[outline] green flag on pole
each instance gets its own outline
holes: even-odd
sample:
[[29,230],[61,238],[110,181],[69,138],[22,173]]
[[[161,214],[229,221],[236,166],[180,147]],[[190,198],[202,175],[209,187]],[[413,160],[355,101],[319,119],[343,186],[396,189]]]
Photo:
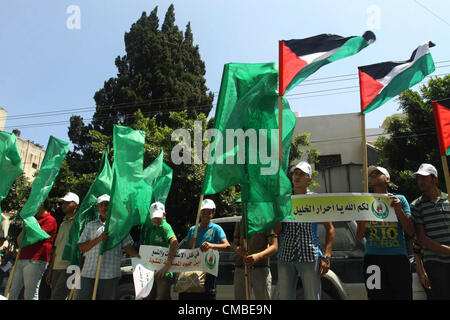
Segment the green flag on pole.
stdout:
[[98,173],[92,185],[81,203],[74,221],[68,235],[65,247],[63,252],[62,259],[69,261],[71,265],[76,265],[81,266],[81,261],[82,255],[78,247],[79,238],[86,224],[98,218],[99,215],[97,209],[97,198],[104,194],[110,194],[111,190],[112,176],[112,169],[109,163],[108,158],[109,149],[103,153]]
[[43,202],[44,202],[53,186],[54,180],[58,174],[63,161],[69,149],[69,144],[54,137],[50,136],[44,158],[38,174],[32,185],[30,196],[19,214],[24,220],[24,227],[22,235],[22,239],[20,245],[21,248],[51,237],[46,232],[42,230],[35,216]]
[[105,231],[109,231],[109,239],[103,242],[100,254],[118,245],[129,233],[132,228],[145,222],[145,218],[148,212],[152,195],[151,190],[143,178],[143,159],[145,136],[145,132],[127,127],[123,126],[114,125],[113,132],[114,156],[112,185],[111,189],[110,200],[105,226]]
[[[152,196],[151,203],[156,202],[160,202],[165,205],[166,200],[168,196],[171,186],[172,182],[173,170],[167,165],[163,161],[164,152],[161,150],[160,154],[144,171],[144,178],[146,182],[152,189]],[[152,221],[147,213],[145,222],[142,226],[140,235],[140,239],[147,239],[149,230],[152,226]]]
[[290,215],[291,184],[285,172],[288,167],[288,162],[291,140],[296,120],[295,116],[289,107],[287,100],[283,98],[283,115],[282,148],[283,162],[281,168],[279,163],[278,128],[278,94],[277,89],[278,71],[274,63],[245,64],[237,63],[225,64],[216,111],[213,138],[210,147],[202,193],[206,195],[218,193],[228,187],[241,184],[242,200],[248,204],[248,231],[249,235],[272,228],[279,222]]
[[[15,179],[23,172],[21,159],[17,144],[17,139],[16,135],[0,131],[0,198],[0,203],[7,196],[10,189]],[[0,219],[1,222],[1,216]]]

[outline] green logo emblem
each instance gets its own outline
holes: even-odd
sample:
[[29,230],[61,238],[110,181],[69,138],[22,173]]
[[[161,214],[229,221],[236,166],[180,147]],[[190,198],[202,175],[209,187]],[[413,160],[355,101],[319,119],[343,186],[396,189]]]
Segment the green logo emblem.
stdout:
[[212,270],[215,268],[216,264],[216,258],[213,252],[208,252],[205,256],[205,263],[208,268]]
[[386,203],[379,199],[375,200],[371,203],[371,208],[372,212],[376,217],[381,219],[385,219],[388,217],[389,213],[389,208]]

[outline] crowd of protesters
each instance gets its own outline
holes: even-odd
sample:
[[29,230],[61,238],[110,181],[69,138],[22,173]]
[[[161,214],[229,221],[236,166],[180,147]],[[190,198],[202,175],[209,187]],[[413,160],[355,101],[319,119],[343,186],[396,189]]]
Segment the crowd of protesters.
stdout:
[[[407,251],[407,240],[413,238],[416,271],[429,299],[450,299],[450,206],[447,194],[439,190],[437,185],[438,177],[436,168],[430,164],[422,164],[413,175],[422,195],[410,203],[403,195],[389,192],[390,173],[384,168],[372,166],[368,168],[369,180],[374,192],[387,195],[397,217],[397,222],[357,221],[357,238],[366,240],[363,267],[368,300],[412,300],[412,273]],[[249,290],[257,300],[272,300],[272,277],[270,267],[270,256],[277,255],[278,277],[277,289],[281,300],[296,300],[297,281],[301,279],[305,299],[321,300],[321,279],[331,268],[335,231],[332,222],[325,222],[325,246],[321,248],[318,233],[318,223],[280,222],[275,228],[256,234],[244,244],[240,223],[236,224],[232,243],[230,244],[223,229],[210,220],[216,215],[216,204],[209,198],[201,203],[201,218],[195,239],[194,235],[195,225],[189,229],[187,238],[190,248],[200,248],[203,252],[212,249],[223,251],[234,251],[236,255],[234,278],[234,291],[236,301],[246,299],[245,276],[247,270]],[[80,202],[76,194],[69,192],[60,201],[64,219],[58,227],[55,218],[50,214],[47,200],[42,204],[35,217],[40,226],[51,237],[22,248],[16,263],[14,275],[6,294],[11,301],[22,297],[26,300],[42,299],[42,287],[46,285],[51,289],[48,298],[55,300],[64,300],[70,296],[71,288],[67,285],[69,261],[62,260],[63,250]],[[140,244],[170,248],[167,260],[161,269],[156,272],[153,289],[148,299],[171,299],[170,288],[174,278],[170,268],[178,247],[178,240],[167,220],[164,204],[158,202],[151,204],[149,214],[152,224],[144,239],[140,239]],[[101,243],[109,238],[109,233],[104,231],[110,197],[106,194],[99,197],[97,201],[98,219],[88,223],[82,232],[78,244],[79,250],[84,254],[84,261],[81,271],[81,285],[76,296],[79,300],[92,299]],[[129,234],[119,245],[103,254],[98,280],[97,299],[112,300],[116,299],[121,273],[121,260],[124,252],[131,257],[141,258],[133,245],[133,239]],[[311,194],[308,187],[312,180],[312,167],[302,160],[292,171],[293,194]],[[216,277],[206,273],[204,285],[205,290],[201,293],[185,292],[179,294],[179,300],[203,299],[216,300]],[[0,284],[5,276],[11,273],[14,258],[5,250],[1,253]],[[381,280],[379,287],[368,286],[368,266],[379,266]],[[388,240],[381,234],[390,229]],[[21,232],[16,240],[20,245]]]

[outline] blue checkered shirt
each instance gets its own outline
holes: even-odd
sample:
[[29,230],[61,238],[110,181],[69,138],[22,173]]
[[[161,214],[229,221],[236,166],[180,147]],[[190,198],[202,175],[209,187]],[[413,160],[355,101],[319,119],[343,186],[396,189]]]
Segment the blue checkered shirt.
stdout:
[[[133,240],[129,234],[122,242],[121,244],[103,253],[99,279],[109,279],[116,278],[121,276],[121,269],[120,271],[122,252],[122,248],[133,243]],[[81,276],[87,278],[95,278],[96,276],[97,266],[100,252],[101,242],[89,250],[86,255],[82,271],[81,272]],[[106,224],[99,219],[89,222],[85,227],[79,239],[78,243],[84,243],[92,240],[98,237],[103,233],[105,225]]]

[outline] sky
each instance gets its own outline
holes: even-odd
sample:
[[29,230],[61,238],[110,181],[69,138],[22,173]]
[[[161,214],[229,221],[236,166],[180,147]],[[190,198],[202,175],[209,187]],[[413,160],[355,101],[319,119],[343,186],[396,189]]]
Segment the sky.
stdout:
[[[172,2],[175,6],[176,24],[184,32],[187,22],[191,23],[195,44],[199,46],[200,54],[206,66],[206,85],[217,97],[224,64],[232,62],[278,62],[278,40],[300,39],[324,33],[330,33],[345,36],[360,36],[368,29],[375,33],[378,40],[358,54],[326,65],[286,95],[292,109],[304,116],[360,112],[357,67],[385,61],[400,61],[409,59],[413,50],[423,42],[432,40],[437,46],[430,49],[437,68],[433,75],[450,74],[450,19],[446,13],[450,12],[450,0],[398,0],[392,1],[344,0],[340,1],[262,0],[187,0],[164,1],[134,0],[1,0],[0,5],[0,106],[9,112],[4,131],[10,132],[15,128],[20,130],[22,139],[31,140],[46,147],[50,134],[70,143],[67,132],[71,115],[80,115],[88,123],[95,110],[94,95],[109,78],[117,76],[114,59],[125,54],[124,35],[139,18],[144,10],[148,14],[157,6],[161,26],[168,7]],[[378,128],[387,117],[398,112],[398,101],[394,99],[366,116],[366,128]],[[412,88],[418,90],[420,85]]]

